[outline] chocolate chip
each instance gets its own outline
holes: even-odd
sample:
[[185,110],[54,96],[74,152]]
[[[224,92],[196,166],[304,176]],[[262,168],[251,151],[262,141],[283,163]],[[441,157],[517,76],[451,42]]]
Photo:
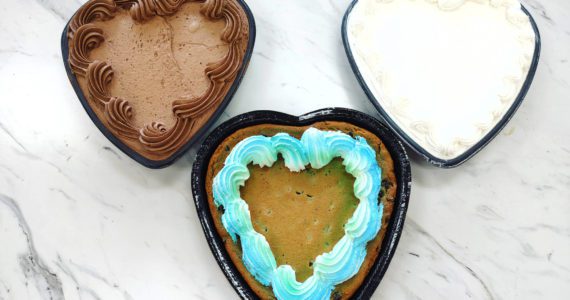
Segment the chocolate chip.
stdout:
[[230,151],[230,147],[227,145],[226,144],[225,151],[229,152]]
[[393,184],[386,179],[383,179],[381,185],[383,187],[387,189],[389,189],[392,185]]
[[331,299],[335,300],[339,300],[343,297],[342,296],[341,292],[337,291],[335,291],[332,295]]

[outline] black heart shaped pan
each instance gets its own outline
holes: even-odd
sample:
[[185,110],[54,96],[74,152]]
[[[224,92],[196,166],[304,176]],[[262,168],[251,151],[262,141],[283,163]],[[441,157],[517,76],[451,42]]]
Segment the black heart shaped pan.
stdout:
[[505,126],[520,106],[531,85],[538,64],[541,46],[538,28],[530,13],[516,0],[492,1],[414,1],[396,0],[390,1],[354,0],[346,11],[342,26],[343,43],[352,69],[369,99],[377,109],[388,126],[396,132],[412,149],[434,165],[447,168],[460,165],[476,154],[492,140]]
[[[225,226],[234,219],[223,219],[224,214],[236,207],[216,206],[213,196],[214,178],[227,163],[227,157],[244,154],[238,147],[238,143],[250,137],[269,137],[284,133],[291,139],[300,139],[302,134],[322,130],[355,138],[362,137],[376,150],[378,162],[382,170],[381,188],[378,196],[372,201],[384,204],[380,229],[374,239],[366,244],[366,258],[356,274],[332,290],[324,289],[335,299],[368,299],[377,287],[387,269],[401,236],[411,188],[411,177],[410,162],[401,142],[391,131],[377,120],[361,112],[342,108],[331,108],[316,111],[300,116],[294,116],[272,111],[254,111],[237,116],[220,125],[208,136],[199,150],[192,171],[192,190],[199,218],[211,250],[222,271],[242,299],[275,298],[273,285],[265,283],[250,272],[250,259],[261,259],[266,256],[246,258],[242,245],[247,244],[249,237],[232,237]],[[287,170],[280,158],[272,167],[260,168],[249,164],[251,175],[240,192],[251,214],[242,215],[250,219],[255,229],[264,235],[279,265],[294,266],[299,282],[312,286],[307,274],[318,271],[312,268],[320,262],[314,255],[330,251],[345,230],[343,218],[347,219],[355,209],[353,187],[358,186],[339,161],[334,160],[320,168],[309,168],[299,173]],[[239,227],[247,225],[238,221]]]
[[72,85],[81,103],[94,123],[107,138],[126,154],[146,167],[157,168],[168,166],[188,150],[192,143],[199,139],[224,110],[240,84],[249,63],[255,41],[255,25],[253,16],[243,0],[208,0],[204,1],[160,0],[89,0],[72,17],[63,32],[61,42],[63,61]]

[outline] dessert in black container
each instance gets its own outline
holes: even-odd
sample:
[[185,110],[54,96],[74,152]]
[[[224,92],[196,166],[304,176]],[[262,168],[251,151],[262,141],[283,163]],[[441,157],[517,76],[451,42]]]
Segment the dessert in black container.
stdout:
[[[382,238],[378,238],[378,248],[369,247],[368,251],[377,250],[367,272],[362,276],[362,280],[351,293],[350,297],[356,299],[366,299],[370,297],[380,282],[393,256],[402,231],[411,188],[411,171],[408,157],[400,141],[387,127],[374,118],[360,112],[343,108],[332,108],[315,111],[301,116],[294,116],[272,111],[254,111],[237,116],[220,125],[206,138],[197,154],[192,173],[192,190],[199,218],[209,245],[215,258],[228,280],[242,299],[256,299],[260,297],[259,286],[252,288],[250,275],[244,276],[242,263],[236,260],[236,254],[228,251],[234,244],[225,231],[220,226],[221,222],[218,218],[224,211],[223,207],[216,208],[212,202],[211,172],[213,172],[212,161],[221,152],[229,152],[234,149],[227,145],[229,140],[253,128],[262,128],[261,133],[275,133],[278,128],[310,128],[316,127],[320,129],[329,128],[332,132],[342,124],[349,126],[341,128],[357,128],[375,135],[381,142],[384,153],[389,153],[393,166],[387,171],[393,171],[394,177],[393,196],[390,200],[390,214],[383,221]],[[310,201],[314,196],[298,190],[290,194]],[[390,182],[382,182],[384,186],[377,199],[384,201],[385,194],[390,186]],[[293,223],[293,218],[283,218],[284,223]],[[341,294],[333,293],[331,297],[346,298]],[[354,137],[358,137],[358,132],[346,132]],[[277,163],[271,168],[263,168],[263,170],[280,168]],[[267,198],[271,197],[271,193],[262,192]],[[250,181],[259,180],[251,176]],[[264,180],[271,180],[265,176]]]
[[146,1],[89,0],[77,11],[64,28],[61,39],[63,62],[70,81],[87,114],[103,134],[119,149],[139,163],[150,168],[162,168],[171,164],[185,153],[208,129],[218,118],[231,100],[240,84],[252,55],[256,32],[254,18],[246,3],[242,0],[173,1],[166,0]]
[[[448,156],[436,153],[428,147],[421,137],[420,130],[427,131],[424,125],[419,126],[415,120],[408,121],[409,116],[399,118],[400,108],[405,107],[409,103],[395,101],[390,106],[385,96],[389,91],[382,91],[382,86],[376,83],[383,79],[374,78],[363,62],[358,49],[354,49],[356,40],[350,30],[355,30],[355,26],[364,27],[353,20],[357,5],[367,5],[372,1],[362,0],[354,0],[348,8],[344,16],[341,30],[344,47],[353,71],[367,96],[378,111],[387,125],[411,148],[430,163],[438,167],[449,168],[461,165],[482,150],[508,123],[522,103],[532,83],[540,57],[541,45],[540,34],[536,23],[526,8],[520,4],[518,19],[525,19],[525,30],[534,35],[529,38],[528,44],[533,47],[533,51],[525,56],[525,63],[526,73],[523,78],[519,80],[516,93],[513,93],[512,99],[500,112],[493,116],[494,120],[483,126],[479,124],[482,134],[476,138],[469,138],[469,143],[458,139],[455,143],[461,145],[462,150]],[[424,6],[423,10],[414,11],[423,14],[432,13],[424,7],[430,6],[443,8],[446,14],[452,13],[458,7],[444,7],[445,1],[417,1],[413,2],[405,1],[402,5],[408,5],[400,10],[409,12],[412,5]],[[433,105],[429,107],[431,98],[421,99],[423,96],[416,96],[426,103],[422,107],[425,111],[434,110],[439,110],[441,115],[450,116],[455,113],[454,109]],[[426,38],[424,33],[425,44],[439,44],[450,46],[453,41],[447,39],[445,35],[439,36],[435,34]],[[470,5],[469,9],[474,9],[474,13],[464,15],[476,18],[479,11],[476,6],[494,5],[487,2],[478,3],[457,1],[453,2],[447,2],[453,5]],[[390,12],[395,12],[394,6],[401,2],[397,0],[386,3],[377,1],[375,5],[385,5],[390,6]],[[433,76],[424,81],[428,86],[431,82],[433,86],[440,84],[440,78]],[[420,53],[424,51],[423,47],[403,47],[400,43],[396,49],[411,48],[410,52]],[[461,125],[463,121],[459,115],[456,122],[448,122],[447,127],[451,128]],[[384,57],[384,61],[403,59],[394,54]],[[461,76],[468,75],[470,71],[467,67],[454,74]],[[417,26],[418,32],[426,25],[416,20],[412,26]],[[412,81],[408,81],[410,91],[420,87]],[[483,15],[475,22],[485,23],[489,15]],[[502,49],[497,45],[484,45],[488,49]],[[483,34],[490,32],[482,26],[478,33]],[[490,61],[494,58],[492,54],[480,59]],[[442,20],[435,20],[436,25],[446,24]],[[487,86],[480,86],[479,90],[483,91],[490,88]],[[369,53],[379,51],[368,46]],[[382,40],[384,44],[389,46],[392,41]],[[418,128],[417,132],[411,129],[414,125]],[[374,28],[373,24],[368,24],[367,28]],[[378,69],[372,71],[383,72],[386,70]],[[488,70],[488,74],[493,74],[494,70]],[[399,17],[399,22],[404,25],[403,20]],[[442,146],[443,152],[449,150]],[[410,125],[402,126],[408,122]]]

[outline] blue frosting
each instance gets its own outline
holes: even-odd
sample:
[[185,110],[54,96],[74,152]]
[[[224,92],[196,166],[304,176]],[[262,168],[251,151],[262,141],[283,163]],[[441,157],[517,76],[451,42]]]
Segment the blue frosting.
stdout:
[[[213,186],[214,205],[224,207],[222,223],[234,242],[240,237],[243,255],[242,259],[248,271],[263,285],[271,286],[277,299],[329,299],[335,286],[353,277],[359,270],[366,256],[366,244],[377,235],[381,225],[383,206],[378,200],[381,180],[381,169],[376,160],[376,154],[363,137],[353,138],[341,132],[323,131],[313,128],[308,128],[299,140],[285,133],[279,133],[272,137],[254,136],[245,139],[236,145],[226,159],[224,166],[214,179]],[[303,171],[308,164],[317,169],[324,167],[336,157],[341,157],[346,171],[355,177],[354,194],[360,201],[354,213],[344,227],[345,234],[331,251],[317,256],[313,265],[313,275],[303,282],[297,282],[294,269],[288,265],[277,266],[275,257],[265,237],[253,228],[248,204],[240,197],[239,189],[250,176],[247,165],[251,163],[261,166],[272,166],[277,160],[278,154],[282,155],[286,166],[291,172]]]

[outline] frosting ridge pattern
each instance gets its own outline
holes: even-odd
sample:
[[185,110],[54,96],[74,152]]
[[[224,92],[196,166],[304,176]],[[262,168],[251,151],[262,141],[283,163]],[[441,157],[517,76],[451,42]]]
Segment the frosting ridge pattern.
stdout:
[[[379,233],[384,206],[378,200],[382,172],[376,160],[376,154],[363,137],[352,138],[343,132],[323,131],[313,128],[308,128],[299,140],[285,133],[279,133],[271,137],[253,136],[243,140],[234,147],[225,161],[224,166],[213,180],[213,190],[214,204],[218,207],[223,206],[222,223],[235,243],[240,238],[243,254],[242,259],[248,271],[261,283],[267,286],[271,285],[277,299],[329,299],[335,286],[349,279],[358,272],[366,256],[366,244]],[[282,155],[286,166],[290,171],[297,172],[303,170],[309,164],[314,168],[321,168],[329,163],[336,157],[342,158],[346,171],[355,177],[354,194],[360,201],[353,215],[345,225],[345,234],[338,242],[331,251],[317,256],[313,265],[313,275],[303,282],[296,281],[295,272],[290,265],[277,266],[276,260],[265,237],[254,230],[248,205],[240,196],[239,188],[244,185],[249,176],[248,164],[270,167],[278,160],[278,153]]]

